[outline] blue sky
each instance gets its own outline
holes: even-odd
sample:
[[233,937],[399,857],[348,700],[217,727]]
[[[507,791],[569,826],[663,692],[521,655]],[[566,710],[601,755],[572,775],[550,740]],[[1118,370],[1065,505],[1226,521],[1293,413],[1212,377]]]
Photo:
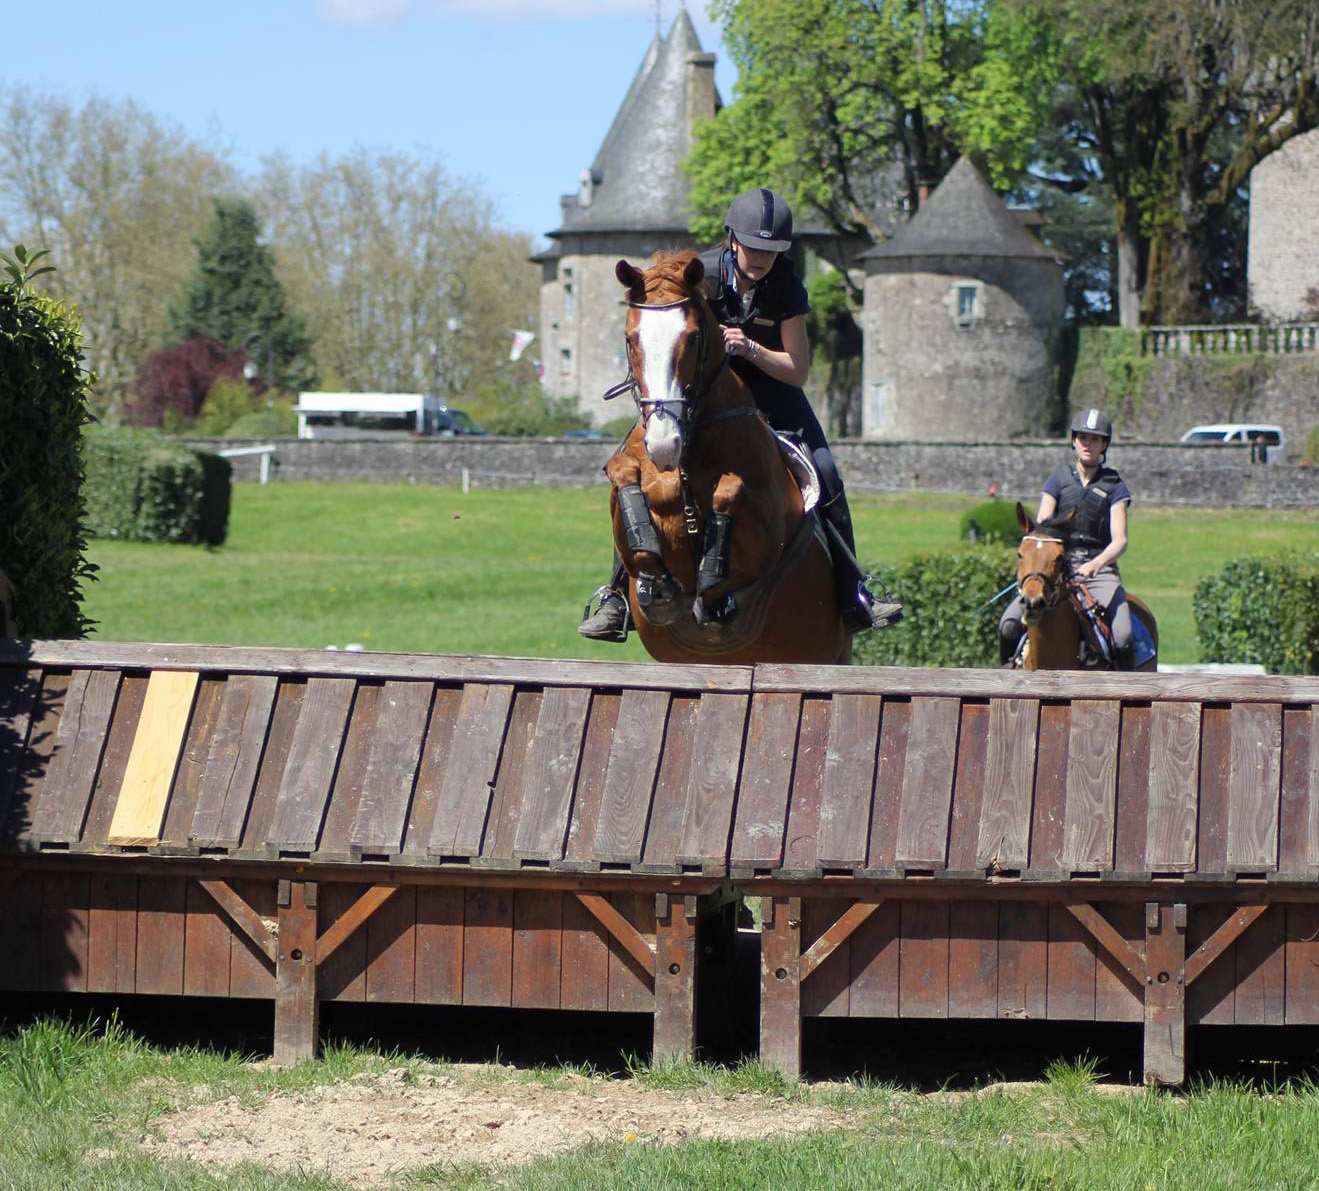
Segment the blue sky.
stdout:
[[[0,81],[82,102],[91,96],[131,100],[212,144],[226,146],[238,167],[251,170],[266,153],[284,149],[299,161],[367,145],[439,154],[452,174],[477,181],[496,204],[502,226],[540,236],[558,225],[558,195],[575,191],[578,174],[591,161],[656,29],[656,0],[231,0],[215,5],[192,0],[60,0],[47,6],[10,0],[4,7],[3,28],[8,49]],[[735,76],[702,0],[688,0],[687,7],[704,48],[718,53],[717,84],[728,102]],[[666,36],[682,0],[658,0],[661,28]]]

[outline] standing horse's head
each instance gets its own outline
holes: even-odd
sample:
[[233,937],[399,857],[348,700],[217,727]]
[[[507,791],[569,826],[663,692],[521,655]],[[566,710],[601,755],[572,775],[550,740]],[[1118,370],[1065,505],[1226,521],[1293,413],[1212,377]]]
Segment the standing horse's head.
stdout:
[[704,276],[704,266],[693,252],[658,254],[652,266],[644,271],[621,259],[616,266],[616,277],[627,290],[626,348],[639,411],[644,427],[646,452],[657,468],[666,472],[678,466],[693,405],[699,398],[704,359],[714,344],[722,352],[712,314],[697,288]]
[[1018,523],[1024,532],[1018,550],[1017,582],[1024,605],[1024,618],[1027,623],[1036,623],[1046,610],[1054,606],[1065,593],[1065,563],[1066,534],[1074,513],[1042,523],[1035,522],[1019,502],[1016,507]]

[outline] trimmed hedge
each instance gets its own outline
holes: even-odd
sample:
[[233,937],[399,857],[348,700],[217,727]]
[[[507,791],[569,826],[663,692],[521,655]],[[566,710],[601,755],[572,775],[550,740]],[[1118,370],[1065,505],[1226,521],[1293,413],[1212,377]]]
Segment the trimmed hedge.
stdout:
[[223,458],[174,443],[153,432],[126,427],[91,426],[86,436],[87,482],[87,531],[97,536],[124,540],[219,544],[225,540],[230,503],[231,465]]
[[994,500],[982,504],[964,514],[959,521],[959,538],[977,542],[994,542],[1016,546],[1022,537],[1022,531],[1016,517],[1016,505],[1014,501]]
[[904,619],[894,627],[863,633],[854,638],[854,661],[862,665],[992,667],[998,664],[997,623],[1008,595],[989,605],[989,601],[1016,578],[1016,549],[997,545],[966,545],[952,550],[916,556],[901,567],[871,566],[876,577],[904,606]]
[[1269,673],[1298,674],[1319,674],[1319,551],[1239,558],[1199,583],[1192,599],[1202,662],[1262,664]]
[[96,569],[86,561],[80,490],[83,482],[82,429],[88,419],[87,396],[95,378],[82,368],[82,326],[75,309],[29,289],[28,280],[49,267],[31,268],[42,252],[30,256],[20,245],[10,257],[0,254],[8,280],[0,284],[0,569],[13,585],[13,614],[20,636],[53,638],[82,636],[91,623],[81,614],[81,585]]

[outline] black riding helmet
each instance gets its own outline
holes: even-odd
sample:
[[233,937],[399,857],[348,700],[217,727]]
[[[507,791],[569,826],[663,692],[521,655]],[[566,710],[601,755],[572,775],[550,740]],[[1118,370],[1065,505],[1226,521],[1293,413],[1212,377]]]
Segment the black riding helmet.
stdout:
[[762,251],[783,252],[791,248],[792,226],[792,213],[787,201],[770,190],[762,188],[744,192],[733,200],[726,213],[725,226],[744,246]]
[[1111,442],[1113,429],[1110,419],[1101,411],[1095,408],[1087,408],[1077,414],[1071,425],[1071,435],[1084,434],[1098,435]]

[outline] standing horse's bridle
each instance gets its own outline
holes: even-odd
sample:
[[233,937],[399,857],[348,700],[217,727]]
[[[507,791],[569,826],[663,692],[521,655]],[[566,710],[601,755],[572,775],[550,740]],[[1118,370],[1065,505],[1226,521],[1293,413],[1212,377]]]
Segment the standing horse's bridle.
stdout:
[[[1019,590],[1025,582],[1033,578],[1038,578],[1045,590],[1045,610],[1051,609],[1057,605],[1064,592],[1066,584],[1060,581],[1060,576],[1050,576],[1041,571],[1031,571],[1017,581]],[[1020,540],[1040,543],[1063,544],[1059,538],[1027,534]]]

